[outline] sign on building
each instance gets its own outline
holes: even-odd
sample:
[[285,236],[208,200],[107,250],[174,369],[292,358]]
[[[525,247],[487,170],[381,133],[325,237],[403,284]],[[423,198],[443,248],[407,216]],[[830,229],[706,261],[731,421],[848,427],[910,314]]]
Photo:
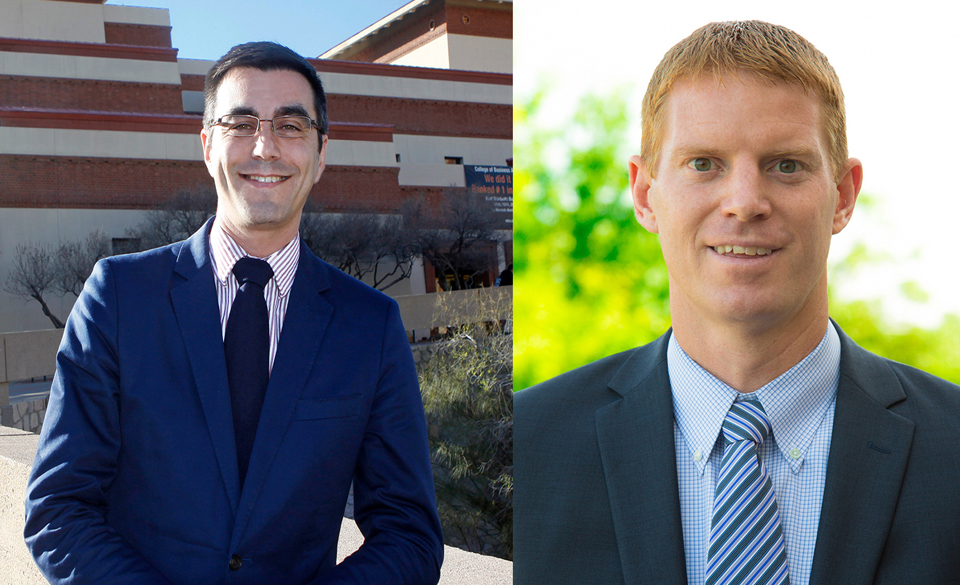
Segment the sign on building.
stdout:
[[475,194],[482,198],[498,218],[502,218],[503,229],[512,229],[513,208],[512,167],[502,166],[464,165],[464,171],[466,187],[469,193]]

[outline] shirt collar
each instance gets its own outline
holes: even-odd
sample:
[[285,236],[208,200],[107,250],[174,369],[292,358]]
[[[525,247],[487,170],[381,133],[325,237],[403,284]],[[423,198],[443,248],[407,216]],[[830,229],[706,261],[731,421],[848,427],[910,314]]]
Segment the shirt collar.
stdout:
[[[840,345],[839,337],[832,323],[828,322],[827,331],[817,347],[802,360],[779,377],[752,393],[761,403],[769,418],[778,449],[788,461],[794,474],[799,471],[812,440],[836,394],[839,377]],[[735,401],[747,398],[706,371],[683,351],[671,333],[667,352],[668,370],[671,383],[676,421],[698,470],[702,474],[719,435],[724,418]]]
[[[222,285],[226,285],[228,279],[233,278],[232,270],[237,260],[245,256],[256,257],[249,254],[215,221],[212,226],[210,234],[210,246],[215,275]],[[299,257],[299,232],[285,247],[262,259],[268,262],[275,273],[271,280],[276,283],[280,297],[286,296],[292,287]]]

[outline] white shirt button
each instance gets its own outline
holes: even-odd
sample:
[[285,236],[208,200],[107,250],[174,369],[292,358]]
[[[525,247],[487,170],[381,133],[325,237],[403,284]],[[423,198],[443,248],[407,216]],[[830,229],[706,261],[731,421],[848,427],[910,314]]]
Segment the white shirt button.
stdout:
[[700,462],[702,460],[703,456],[701,451],[700,450],[696,450],[693,455],[693,457],[696,462]]
[[796,460],[800,458],[801,454],[800,450],[796,448],[792,448],[789,452],[790,457]]

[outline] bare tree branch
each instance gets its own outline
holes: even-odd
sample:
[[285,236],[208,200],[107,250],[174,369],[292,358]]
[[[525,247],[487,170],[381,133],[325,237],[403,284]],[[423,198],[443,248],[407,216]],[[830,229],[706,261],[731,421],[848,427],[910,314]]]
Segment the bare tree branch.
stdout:
[[55,328],[63,328],[64,324],[51,310],[44,299],[44,295],[49,292],[54,292],[54,284],[57,278],[56,255],[49,247],[36,244],[27,245],[17,244],[12,268],[4,285],[4,290],[9,293],[25,300],[35,300],[40,304],[44,315],[48,317]]
[[438,275],[441,288],[459,290],[472,287],[475,277],[485,271],[495,240],[494,231],[500,222],[479,196],[456,189],[446,189],[444,193],[444,204],[439,214],[431,213],[422,199],[406,202],[402,208],[404,220],[411,230],[418,234],[417,247],[422,257],[433,265]]
[[162,246],[186,239],[202,227],[208,218],[215,213],[217,201],[216,192],[209,188],[198,188],[190,190],[181,190],[169,200],[147,213],[146,218],[138,225],[126,231],[127,237],[139,240],[139,250],[146,250]]
[[337,215],[320,213],[310,210],[302,215],[300,230],[301,236],[313,252],[332,265],[359,279],[368,278],[377,290],[384,290],[410,276],[417,256],[416,235],[407,230],[401,218],[396,216],[363,214]]
[[56,251],[55,266],[56,277],[53,285],[56,292],[62,296],[68,293],[78,296],[82,290],[85,282],[92,272],[95,264],[100,259],[111,255],[111,242],[102,229],[98,228],[83,241],[62,242]]

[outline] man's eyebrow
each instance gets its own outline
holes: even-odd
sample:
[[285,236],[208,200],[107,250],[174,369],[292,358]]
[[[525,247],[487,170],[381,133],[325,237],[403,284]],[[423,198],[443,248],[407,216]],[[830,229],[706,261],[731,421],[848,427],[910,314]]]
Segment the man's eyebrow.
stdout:
[[258,116],[257,112],[252,108],[245,106],[238,106],[230,109],[227,113],[227,115],[241,115]]
[[[786,158],[819,161],[821,155],[817,149],[801,145],[782,148],[778,148],[765,154],[765,158],[774,159]],[[724,153],[717,149],[705,146],[691,145],[678,146],[671,154],[670,160],[681,162],[690,158],[707,157],[723,157]]]
[[[275,110],[274,116],[298,116],[311,117],[305,107],[299,104],[287,105],[279,107]],[[238,106],[230,109],[227,113],[229,115],[246,115],[260,117],[259,113],[254,109],[248,106]]]
[[670,160],[680,162],[689,158],[702,157],[718,157],[722,156],[722,152],[714,148],[704,146],[692,145],[687,145],[676,148],[671,155]]
[[815,149],[805,146],[799,146],[795,147],[791,147],[774,151],[769,154],[769,158],[787,158],[789,159],[820,160],[820,153]]
[[309,114],[305,107],[299,104],[287,105],[279,107],[275,112],[274,116],[302,116],[310,118]]

